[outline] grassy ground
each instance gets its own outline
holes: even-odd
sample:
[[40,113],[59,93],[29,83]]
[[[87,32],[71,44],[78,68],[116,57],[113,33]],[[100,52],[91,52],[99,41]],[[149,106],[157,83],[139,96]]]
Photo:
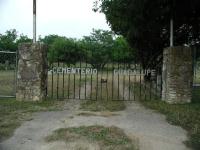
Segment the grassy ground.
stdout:
[[81,139],[85,139],[91,143],[97,143],[97,144],[100,148],[100,150],[136,150],[132,140],[128,138],[122,130],[116,127],[110,127],[96,126],[92,126],[84,127],[86,126],[82,126],[80,127],[75,127],[63,129],[59,129],[54,132],[55,133],[51,135],[46,138],[47,141],[50,142],[55,141],[62,140],[66,142],[75,141],[73,142],[77,141]]
[[[188,131],[189,140],[185,142],[187,143],[186,144],[196,150],[199,150],[200,148],[200,88],[194,88],[193,93],[193,99],[191,104],[177,105],[171,105],[164,102],[158,99],[156,100],[155,101],[152,97],[152,100],[149,100],[149,96],[148,98],[147,96],[145,101],[143,96],[142,98],[141,96],[141,103],[148,108],[150,108],[156,110],[161,113],[165,114],[169,123],[180,126]],[[135,93],[138,94],[140,93]]]
[[16,128],[19,127],[22,122],[31,119],[31,113],[39,111],[48,111],[59,110],[63,109],[63,102],[53,101],[34,102],[19,102],[14,99],[0,99],[0,141],[1,141],[11,136]]

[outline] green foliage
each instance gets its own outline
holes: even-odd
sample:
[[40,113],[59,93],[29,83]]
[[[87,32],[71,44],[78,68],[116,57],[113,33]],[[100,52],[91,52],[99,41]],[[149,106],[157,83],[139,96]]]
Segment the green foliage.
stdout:
[[18,48],[18,44],[21,43],[27,42],[31,42],[32,40],[25,35],[21,34],[19,37],[18,34],[16,30],[17,29],[12,29],[7,31],[6,30],[5,34],[0,34],[0,50],[9,51],[13,51],[15,52]]
[[82,49],[80,49],[79,43],[75,39],[71,39],[63,37],[59,37],[54,40],[54,41],[50,46],[48,54],[48,61],[49,59],[50,63],[57,62],[64,62],[68,64],[68,65],[73,64],[74,64],[81,59],[82,53],[83,55]]
[[131,46],[137,49],[137,54],[139,57],[140,61],[144,68],[149,67],[153,67],[157,64],[162,61],[161,57],[164,47],[169,47],[169,27],[170,19],[173,18],[174,20],[175,41],[175,45],[193,44],[200,40],[200,22],[199,18],[200,12],[200,1],[198,0],[191,1],[185,0],[181,1],[175,0],[153,0],[155,1],[149,0],[96,0],[94,10],[103,12],[112,29],[115,33],[123,35],[128,41]]
[[[31,42],[31,39],[30,39],[26,36],[22,34],[19,37],[16,30],[15,29],[11,29],[11,30],[6,31],[5,34],[0,34],[0,51],[9,51],[16,52],[18,48],[18,44],[20,43],[27,42]],[[16,60],[15,61],[16,57],[15,54],[6,54],[1,53],[0,56],[0,64],[1,64],[0,68],[2,69],[9,68],[6,66],[11,66],[11,64],[15,64]],[[4,66],[6,67],[1,67]]]
[[24,35],[22,33],[16,41],[16,43],[17,47],[20,43],[29,43],[33,41],[31,39],[26,36],[28,35]]
[[0,35],[0,49],[3,50],[15,51],[17,50],[17,46],[16,42],[18,35],[17,36],[17,31],[15,29],[11,29],[11,30],[6,31],[5,35],[1,34]]
[[87,57],[87,62],[89,62],[94,68],[98,68],[99,69],[104,67],[106,63],[113,62],[111,61],[122,62],[128,62],[133,61],[134,57],[134,51],[130,47],[126,41],[122,36],[116,38],[112,31],[98,30],[93,30],[93,31],[90,36],[85,36],[81,42],[82,44],[82,46],[86,53]]
[[44,43],[45,44],[50,45],[58,38],[60,37],[57,35],[49,35],[47,36],[43,37],[45,38],[39,37],[39,41]]
[[113,60],[117,62],[128,63],[135,61],[136,61],[134,52],[135,52],[129,45],[125,39],[121,36],[119,36],[119,38],[118,36],[114,42],[114,47],[112,52],[112,56]]
[[[126,41],[122,36],[118,37],[111,31],[101,30],[97,30],[93,29],[92,33],[88,36],[83,37],[83,39],[76,39],[68,38],[56,35],[48,35],[43,38],[39,37],[39,42],[43,42],[44,44],[48,45],[48,52],[47,52],[49,63],[51,64],[55,62],[63,62],[69,65],[74,64],[79,61],[83,61],[89,63],[95,68],[100,69],[104,67],[108,63],[112,61],[121,62],[128,62],[133,61],[135,55],[134,50],[130,48],[130,47]],[[22,34],[18,37],[17,32],[14,28],[13,30],[6,31],[5,35],[0,34],[0,50],[17,51],[19,43],[29,42],[33,41],[26,36]],[[12,60],[14,64],[15,59],[6,56],[6,57],[2,56],[5,58],[0,60],[0,63],[4,64],[6,60]]]
[[94,68],[98,68],[99,69],[104,67],[106,63],[108,63],[110,59],[112,51],[114,44],[114,40],[113,36],[114,36],[112,32],[111,31],[97,30],[93,30],[93,31],[90,36],[85,36],[82,41],[82,46],[86,53],[87,57],[87,62],[91,64]]

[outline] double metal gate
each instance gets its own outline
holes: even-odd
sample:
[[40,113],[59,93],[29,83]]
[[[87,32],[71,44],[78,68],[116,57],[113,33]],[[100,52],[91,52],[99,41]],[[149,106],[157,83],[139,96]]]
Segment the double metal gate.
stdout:
[[15,97],[16,95],[16,80],[17,62],[17,54],[16,52],[6,51],[0,51],[0,98],[3,97],[3,98],[8,97]]
[[[81,59],[81,61],[77,63],[73,64],[67,64],[63,62],[55,62],[49,65],[48,72],[48,83],[47,94],[48,98],[59,99],[65,99],[98,100],[127,100],[127,101],[139,99],[146,99],[157,98],[161,96],[162,86],[162,82],[161,75],[158,74],[158,70],[154,69],[149,69],[143,70],[140,64],[134,63],[111,62],[106,64],[102,67],[96,68],[92,65]],[[150,79],[146,80],[145,76],[151,75]]]

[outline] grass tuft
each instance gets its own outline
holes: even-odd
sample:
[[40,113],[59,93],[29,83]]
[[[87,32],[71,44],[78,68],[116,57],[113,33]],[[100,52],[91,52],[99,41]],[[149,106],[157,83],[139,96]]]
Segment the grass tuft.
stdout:
[[27,121],[32,119],[30,115],[34,112],[43,111],[47,111],[62,110],[63,106],[62,108],[63,103],[59,101],[52,101],[34,102],[21,102],[17,101],[14,99],[0,99],[0,141],[4,140],[11,136],[16,128],[20,126],[23,121]]
[[49,142],[55,141],[62,140],[66,142],[75,141],[73,140],[87,139],[89,142],[96,143],[98,144],[101,150],[110,150],[114,149],[119,150],[136,150],[136,148],[134,145],[132,140],[124,134],[123,130],[113,126],[109,127],[97,126],[91,126],[85,127],[87,126],[82,126],[80,127],[73,127],[64,129],[60,129],[56,130],[53,134],[47,137],[46,140]]
[[[200,149],[200,88],[197,88],[197,87],[193,89],[193,96],[192,103],[188,104],[168,104],[164,102],[159,99],[155,100],[152,97],[152,100],[148,99],[148,96],[146,100],[145,100],[141,98],[140,101],[142,104],[148,108],[156,110],[161,113],[165,115],[166,115],[167,121],[172,124],[175,125],[181,126],[183,128],[188,131],[189,140],[185,142],[186,145],[193,148],[193,149],[198,150]],[[135,93],[138,95],[139,95],[139,93]],[[137,86],[137,85],[138,84],[134,85]]]

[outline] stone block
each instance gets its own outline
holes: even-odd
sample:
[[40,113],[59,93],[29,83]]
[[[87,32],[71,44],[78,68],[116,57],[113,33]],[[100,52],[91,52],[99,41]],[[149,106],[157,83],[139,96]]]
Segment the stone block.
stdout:
[[177,46],[179,47],[174,47],[166,48],[163,53],[163,61],[162,84],[162,100],[163,100],[171,104],[180,104],[189,103],[191,102],[192,94],[193,71],[193,61],[192,52],[191,48],[182,46]]
[[34,43],[24,43],[19,45],[18,62],[17,80],[17,84],[16,99],[20,101],[40,101],[44,99],[45,99],[47,86],[47,49],[45,45],[40,43],[32,44]]

